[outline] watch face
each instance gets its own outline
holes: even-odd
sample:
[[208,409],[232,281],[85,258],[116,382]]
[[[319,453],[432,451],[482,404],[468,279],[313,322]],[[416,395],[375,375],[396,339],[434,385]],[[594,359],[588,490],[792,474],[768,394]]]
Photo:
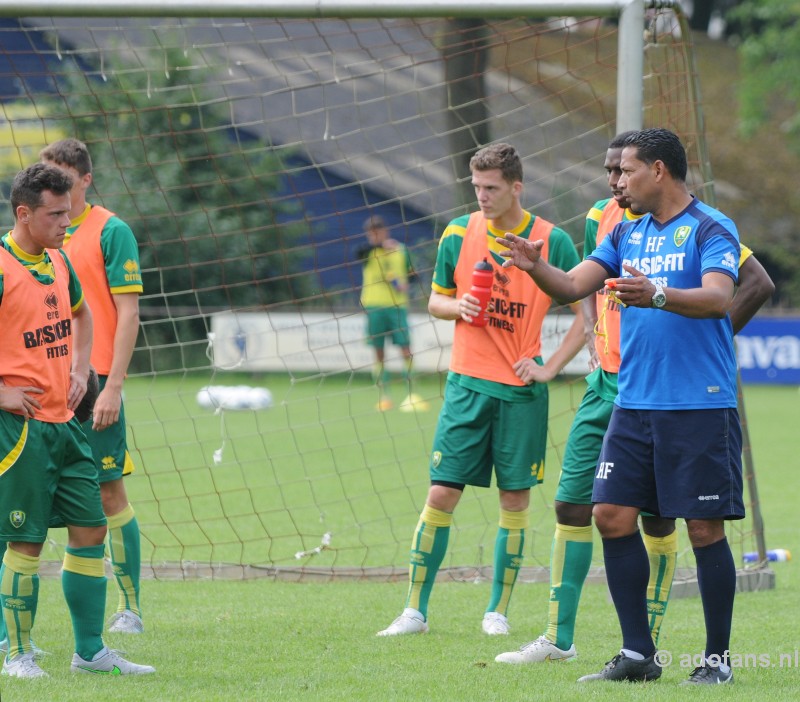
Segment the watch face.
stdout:
[[652,300],[652,305],[657,308],[663,307],[666,303],[666,294],[662,292],[658,292],[653,295]]

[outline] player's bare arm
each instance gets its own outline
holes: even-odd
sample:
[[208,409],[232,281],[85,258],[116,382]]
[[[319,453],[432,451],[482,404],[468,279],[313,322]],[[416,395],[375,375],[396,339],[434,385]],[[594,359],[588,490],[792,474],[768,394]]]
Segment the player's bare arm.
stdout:
[[753,254],[739,267],[739,284],[733,299],[729,313],[735,334],[739,333],[755,314],[774,294],[775,286],[769,275]]
[[[734,280],[724,273],[710,272],[702,276],[702,287],[687,289],[664,287],[667,302],[662,309],[690,318],[702,319],[707,318],[723,318],[728,312],[733,297]],[[607,279],[606,286],[612,289],[621,303],[628,306],[644,308],[652,307],[652,299],[656,289],[655,284],[639,270],[629,265],[623,265],[623,269],[631,276]]]
[[70,377],[70,384],[67,401],[69,409],[74,410],[78,405],[86,392],[90,369],[90,360],[93,335],[93,325],[92,316],[88,304],[84,301],[73,313],[73,350]]
[[581,307],[583,312],[584,324],[584,334],[587,348],[589,352],[589,370],[592,371],[599,367],[600,363],[595,346],[595,330],[598,321],[596,301],[596,294],[592,294],[581,301]]
[[118,422],[122,400],[123,384],[135,345],[139,327],[138,293],[125,293],[111,296],[117,309],[117,324],[114,339],[114,348],[111,367],[103,390],[99,395],[94,407],[93,418],[93,430],[101,431]]
[[558,302],[564,304],[575,302],[602,288],[608,272],[599,264],[590,260],[583,261],[566,273],[541,259],[541,251],[544,244],[543,240],[532,241],[507,233],[502,237],[497,237],[496,242],[505,248],[500,254],[505,258],[504,267],[515,266],[527,272],[540,288]]

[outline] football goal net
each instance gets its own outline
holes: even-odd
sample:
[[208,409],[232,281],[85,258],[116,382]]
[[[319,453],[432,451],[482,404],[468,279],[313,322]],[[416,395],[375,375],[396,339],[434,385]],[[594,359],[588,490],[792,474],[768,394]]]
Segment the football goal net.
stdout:
[[[449,360],[453,324],[433,320],[426,308],[439,235],[448,222],[474,205],[467,163],[478,147],[494,141],[510,141],[524,157],[524,206],[565,229],[581,249],[587,209],[608,194],[603,162],[608,141],[620,130],[664,126],[679,134],[689,154],[691,189],[713,205],[714,195],[690,32],[680,6],[669,2],[486,2],[444,0],[420,2],[238,2],[214,0],[181,3],[27,0],[21,19],[19,4],[0,0],[0,182],[5,202],[14,173],[37,160],[43,145],[68,135],[86,142],[94,163],[94,183],[87,200],[111,209],[130,224],[139,242],[144,289],[140,302],[141,328],[125,389],[129,447],[136,470],[125,484],[142,529],[144,571],[163,578],[216,577],[406,577],[410,538],[427,491],[429,454]],[[404,407],[403,359],[391,344],[386,353],[388,402],[382,409],[360,300],[365,219],[382,218],[392,238],[406,246],[415,271],[409,294],[413,392],[420,402]],[[533,491],[531,534],[523,577],[546,571],[554,523],[553,498],[569,424],[583,393],[587,355],[582,354],[552,383],[546,481]],[[498,514],[496,490],[467,489],[457,512],[443,574],[478,579],[490,569]],[[756,500],[746,521],[729,526],[736,555],[764,548]],[[572,320],[570,310],[554,307],[545,324],[544,355],[551,353]],[[43,557],[58,565],[66,534],[54,529]],[[685,567],[693,567],[690,547],[682,534]]]

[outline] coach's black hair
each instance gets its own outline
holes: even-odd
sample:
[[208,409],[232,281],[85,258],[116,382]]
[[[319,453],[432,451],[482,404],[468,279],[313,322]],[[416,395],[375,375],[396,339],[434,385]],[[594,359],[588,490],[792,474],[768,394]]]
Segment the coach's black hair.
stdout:
[[636,147],[638,159],[649,165],[658,160],[662,161],[673,178],[680,181],[685,181],[688,169],[686,152],[677,135],[669,130],[662,128],[649,128],[634,133],[625,140],[624,147]]

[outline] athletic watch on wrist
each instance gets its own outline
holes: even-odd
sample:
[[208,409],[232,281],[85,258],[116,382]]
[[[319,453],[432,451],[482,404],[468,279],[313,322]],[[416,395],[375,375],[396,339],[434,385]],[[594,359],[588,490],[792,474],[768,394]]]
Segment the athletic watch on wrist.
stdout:
[[665,306],[667,299],[662,284],[655,284],[655,292],[651,299],[651,306],[655,308],[662,308]]

